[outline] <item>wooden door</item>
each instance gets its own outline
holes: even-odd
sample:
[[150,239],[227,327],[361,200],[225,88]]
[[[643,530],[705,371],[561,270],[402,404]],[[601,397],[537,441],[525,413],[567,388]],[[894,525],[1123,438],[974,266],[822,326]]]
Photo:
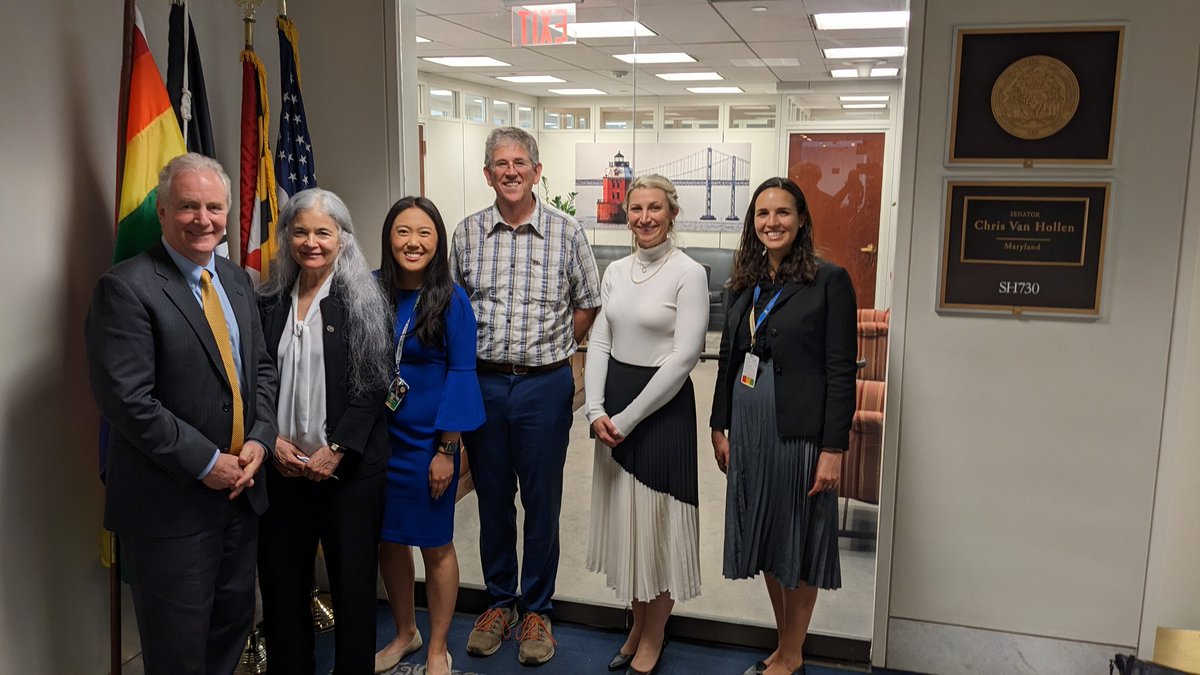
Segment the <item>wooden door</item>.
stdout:
[[882,196],[882,173],[884,146],[884,132],[850,132],[846,133],[791,133],[789,139],[788,175],[804,192],[811,215],[815,247],[819,256],[846,268],[850,274],[860,308],[874,308]]

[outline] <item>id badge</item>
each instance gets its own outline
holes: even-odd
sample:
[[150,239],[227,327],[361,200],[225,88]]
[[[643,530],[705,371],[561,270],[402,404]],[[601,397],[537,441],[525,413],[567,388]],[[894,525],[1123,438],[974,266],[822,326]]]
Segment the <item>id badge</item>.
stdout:
[[390,411],[396,411],[398,407],[405,397],[409,390],[409,386],[405,380],[397,375],[391,382],[385,404]]
[[760,359],[757,355],[751,353],[747,353],[744,362],[740,382],[751,389],[755,386]]

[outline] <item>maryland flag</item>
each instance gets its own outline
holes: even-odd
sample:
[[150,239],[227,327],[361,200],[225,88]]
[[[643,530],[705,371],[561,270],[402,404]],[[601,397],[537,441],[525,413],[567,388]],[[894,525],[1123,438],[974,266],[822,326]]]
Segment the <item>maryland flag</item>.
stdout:
[[275,239],[278,210],[272,156],[268,141],[269,104],[266,91],[266,78],[264,66],[252,49],[247,48],[241,55],[243,70],[240,165],[240,259],[242,265],[257,283],[266,280],[270,275],[269,265],[275,254],[276,243]]
[[145,39],[142,17],[137,10],[129,53],[129,68],[123,71],[121,108],[128,111],[118,141],[118,187],[116,236],[113,254],[114,263],[130,258],[151,247],[161,239],[161,229],[156,210],[158,173],[170,159],[186,153],[184,141],[162,78]]

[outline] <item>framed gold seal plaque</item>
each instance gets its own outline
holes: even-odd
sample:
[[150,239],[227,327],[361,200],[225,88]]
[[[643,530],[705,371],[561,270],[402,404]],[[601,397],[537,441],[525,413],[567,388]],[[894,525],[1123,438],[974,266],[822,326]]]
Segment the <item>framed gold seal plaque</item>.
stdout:
[[989,311],[1010,314],[1064,314],[1099,315],[1110,182],[1061,182],[1039,181],[1013,182],[952,180],[946,184],[947,200],[938,311]]
[[949,164],[1020,164],[1027,167],[1043,164],[1080,164],[1111,165],[1124,30],[1122,26],[1093,26],[1008,29],[959,29],[957,33],[949,147]]

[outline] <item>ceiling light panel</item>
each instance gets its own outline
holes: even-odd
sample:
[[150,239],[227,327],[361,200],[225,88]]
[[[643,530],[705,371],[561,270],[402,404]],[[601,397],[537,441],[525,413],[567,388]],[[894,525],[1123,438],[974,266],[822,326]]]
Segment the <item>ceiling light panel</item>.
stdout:
[[897,76],[899,72],[899,68],[895,67],[877,67],[871,69],[870,74],[871,77],[893,77]]
[[561,95],[568,96],[607,95],[607,92],[592,88],[567,88],[563,89],[548,89],[549,92]]
[[682,73],[667,73],[655,74],[659,78],[668,81],[717,81],[725,79],[721,75],[715,72],[684,72]]
[[884,11],[880,12],[821,13],[813,15],[814,24],[817,30],[838,30],[892,28],[902,28],[908,26],[908,11]]
[[497,76],[496,79],[516,84],[538,84],[561,83],[566,81],[555,76],[543,75],[520,75],[518,76]]
[[840,106],[844,109],[882,109],[887,107],[887,103],[845,103]]
[[510,67],[511,64],[486,56],[467,56],[463,57],[423,57],[424,60],[441,65],[451,67]]
[[732,86],[702,86],[700,87],[689,87],[686,89],[690,92],[698,94],[715,94],[738,93],[745,93],[740,87]]
[[834,69],[830,71],[831,77],[840,79],[841,78],[858,78],[858,73],[856,69],[851,68],[849,69]]
[[568,25],[567,30],[568,35],[577,39],[616,38],[633,37],[645,37],[656,36],[657,34],[642,24],[636,21],[607,21],[603,22],[574,23]]
[[691,63],[697,62],[695,58],[683,52],[665,52],[663,53],[647,53],[625,54],[614,55],[614,57],[626,63],[637,64]]
[[905,53],[905,46],[882,46],[880,47],[853,47],[827,48],[822,51],[826,59],[879,58],[902,57]]
[[884,102],[889,101],[890,96],[886,95],[841,95],[838,99],[842,102]]

